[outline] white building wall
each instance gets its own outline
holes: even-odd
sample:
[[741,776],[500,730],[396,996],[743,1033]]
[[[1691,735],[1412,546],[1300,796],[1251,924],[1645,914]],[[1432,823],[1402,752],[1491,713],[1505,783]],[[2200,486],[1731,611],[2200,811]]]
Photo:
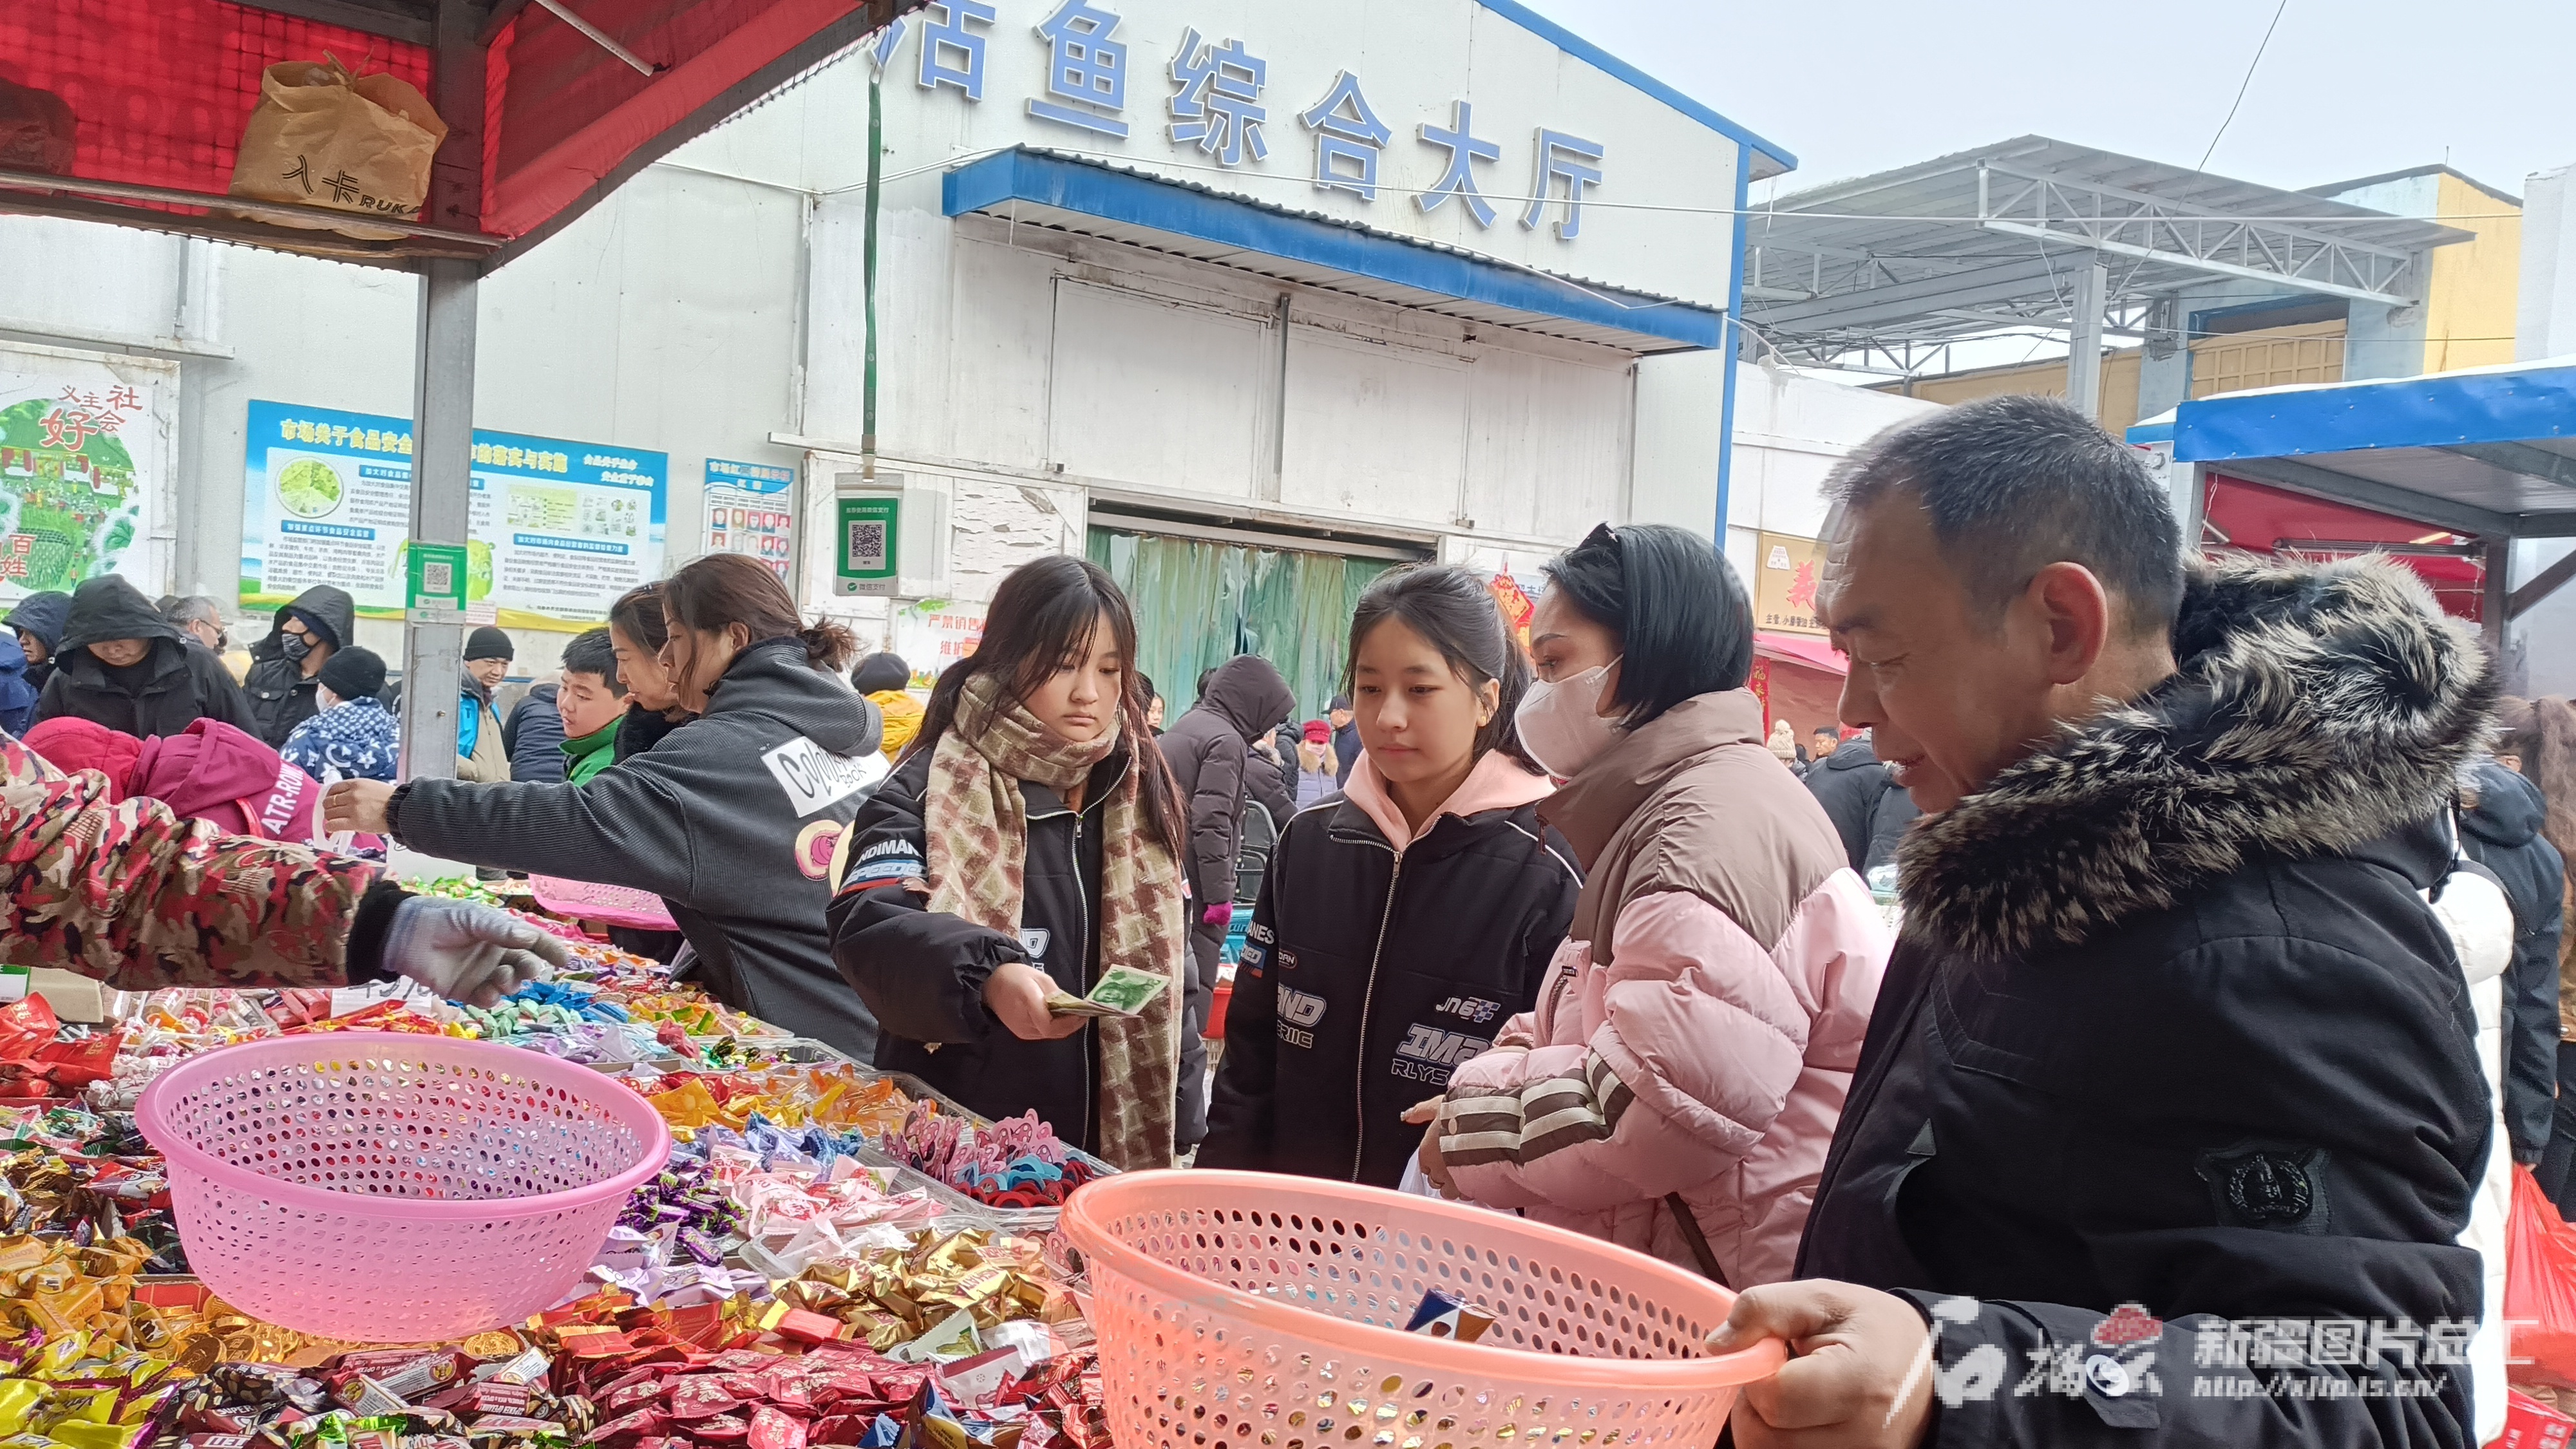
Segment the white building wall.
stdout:
[[1728,493],[1727,557],[1744,579],[1753,579],[1758,532],[1766,531],[1810,538],[1819,536],[1828,511],[1820,488],[1833,465],[1882,429],[1939,408],[1940,404],[1842,384],[1753,363],[1738,363],[1734,443]]
[[[943,490],[950,513],[948,596],[980,600],[1002,573],[1040,551],[1080,551],[1090,499],[1146,496],[1199,512],[1387,536],[1445,557],[1538,559],[1602,521],[1653,517],[1705,527],[1714,516],[1724,362],[1713,354],[1657,358],[1473,324],[1039,228],[941,214],[941,172],[1020,138],[1045,47],[1028,30],[1044,5],[1012,0],[987,36],[993,76],[983,104],[914,85],[920,16],[889,71],[877,303],[879,443],[884,465]],[[1592,279],[1722,304],[1732,275],[1726,218],[1667,209],[1733,203],[1738,143],[1469,0],[1440,0],[1356,27],[1243,7],[1233,20],[1175,0],[1129,0],[1131,138],[1105,155],[1186,182]],[[873,624],[884,606],[829,601],[831,477],[852,470],[864,424],[863,179],[867,66],[855,53],[677,152],[481,287],[477,425],[668,453],[667,564],[696,555],[704,459],[806,464],[806,602]],[[245,406],[254,397],[408,415],[418,283],[410,275],[87,225],[0,216],[0,333],[181,359],[178,551],[171,578],[140,583],[231,600],[237,591]],[[1186,21],[1220,39],[1237,32],[1272,64],[1270,162],[1257,173],[1214,174],[1164,137],[1165,67]],[[1376,203],[1312,186],[1313,135],[1295,115],[1347,67],[1393,130]],[[1579,242],[1518,224],[1536,125],[1575,131],[1611,146],[1598,199],[1626,197],[1659,206],[1587,208]],[[1430,185],[1442,154],[1411,135],[1467,95],[1505,156],[1477,174],[1502,216],[1477,229],[1456,203],[1426,215],[1404,188]],[[522,634],[520,672],[548,670],[567,636]],[[392,657],[398,626],[366,623],[361,638]]]

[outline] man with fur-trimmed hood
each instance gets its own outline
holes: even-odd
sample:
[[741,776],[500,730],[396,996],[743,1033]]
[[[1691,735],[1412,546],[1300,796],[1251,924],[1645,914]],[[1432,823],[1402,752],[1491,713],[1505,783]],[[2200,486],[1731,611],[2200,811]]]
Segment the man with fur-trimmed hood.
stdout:
[[2476,1049],[2465,966],[2488,955],[2471,905],[2504,910],[2491,882],[2456,876],[2449,812],[2458,773],[2489,735],[2495,692],[2484,651],[2411,574],[2387,562],[2185,564],[2173,516],[2137,456],[2059,402],[2018,396],[1960,406],[1881,435],[1838,469],[1820,614],[1853,661],[1841,706],[1925,812],[1900,849],[1904,922],[1808,1221],[1797,1281],[1748,1290],[1714,1347],[1785,1337],[1795,1357],[1738,1402],[1737,1445],[2471,1445],[2502,1403],[2464,1367],[2483,1305],[2479,1253],[2460,1242],[2489,1163],[2494,1107]]

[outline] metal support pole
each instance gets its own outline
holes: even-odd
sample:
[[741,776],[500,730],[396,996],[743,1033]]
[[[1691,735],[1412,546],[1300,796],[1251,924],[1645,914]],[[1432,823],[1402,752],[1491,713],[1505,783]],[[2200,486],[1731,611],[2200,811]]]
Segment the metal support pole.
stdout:
[[863,370],[862,477],[872,482],[876,475],[877,432],[878,344],[877,292],[882,134],[881,84],[883,64],[871,70],[869,86],[868,145],[864,207],[863,300],[865,334]]
[[[415,419],[410,537],[415,542],[463,544],[467,541],[471,485],[471,444],[479,270],[471,261],[435,259],[422,262],[421,302],[416,335]],[[399,773],[405,779],[453,779],[457,762],[462,625],[406,622]]]
[[2500,667],[2505,661],[2506,631],[2509,620],[2509,581],[2512,544],[2509,539],[2481,539],[2483,572],[2481,608],[2481,631]]
[[2107,269],[2098,262],[2075,269],[2066,393],[2070,404],[2087,419],[2099,419],[2103,328],[2107,288]]

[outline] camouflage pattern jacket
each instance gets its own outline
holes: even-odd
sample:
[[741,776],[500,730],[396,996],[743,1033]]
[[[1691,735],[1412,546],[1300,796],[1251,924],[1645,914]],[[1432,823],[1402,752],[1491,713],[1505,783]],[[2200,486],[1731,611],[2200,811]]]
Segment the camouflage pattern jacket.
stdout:
[[179,819],[158,801],[139,797],[111,804],[106,778],[92,770],[66,775],[12,736],[0,736],[0,963],[66,968],[130,991],[169,985],[227,987],[340,985],[377,975],[374,944],[402,895],[382,867],[301,847],[220,833],[209,824]]

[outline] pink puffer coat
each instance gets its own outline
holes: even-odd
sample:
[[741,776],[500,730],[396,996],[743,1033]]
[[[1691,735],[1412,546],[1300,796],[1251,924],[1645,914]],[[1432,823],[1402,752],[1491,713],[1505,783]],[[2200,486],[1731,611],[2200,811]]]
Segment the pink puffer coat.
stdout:
[[1816,800],[1763,746],[1760,701],[1744,690],[1688,699],[1613,745],[1540,808],[1582,856],[1587,874],[1569,937],[1555,955],[1535,1012],[1512,1019],[1489,1052],[1459,1066],[1439,1113],[1440,1153],[1463,1196],[1701,1268],[1701,1250],[1674,1211],[1684,1203],[1718,1272],[1735,1288],[1788,1278],[1893,938]]

